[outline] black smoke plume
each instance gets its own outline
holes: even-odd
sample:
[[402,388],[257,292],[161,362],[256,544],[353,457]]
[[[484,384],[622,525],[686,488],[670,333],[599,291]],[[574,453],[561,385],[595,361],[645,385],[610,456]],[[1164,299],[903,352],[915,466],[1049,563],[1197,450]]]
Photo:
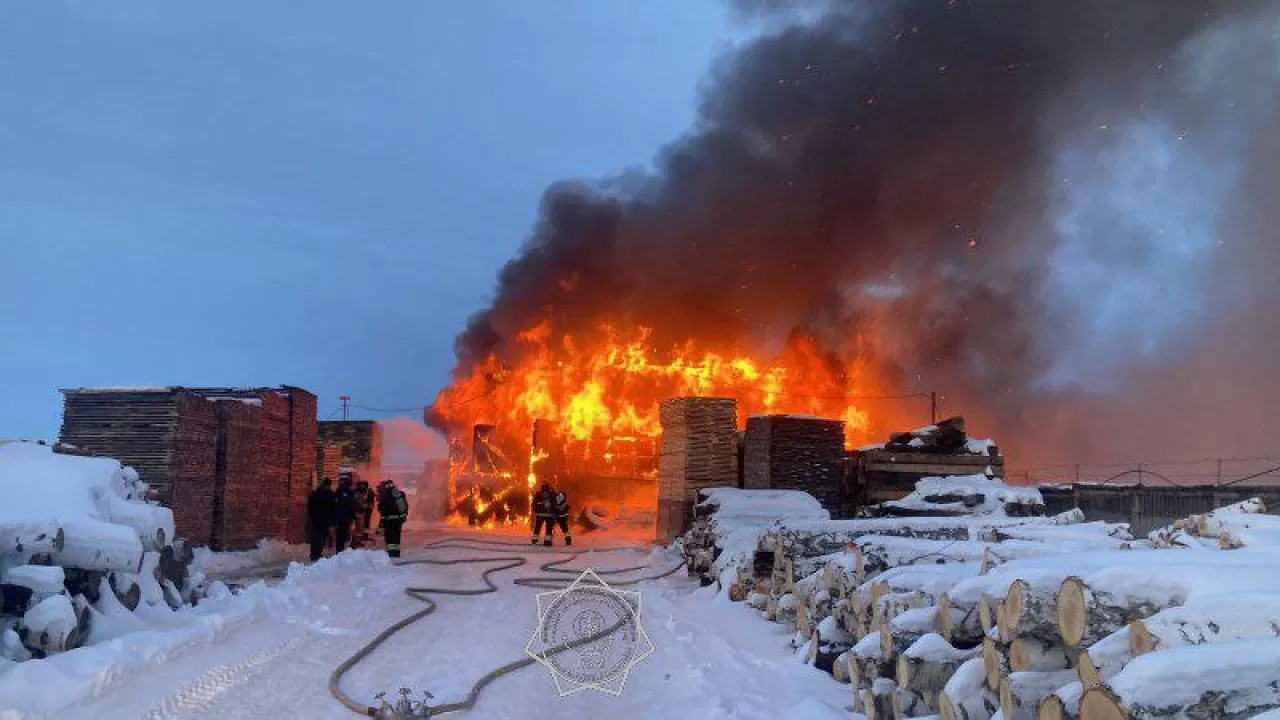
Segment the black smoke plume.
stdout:
[[[520,253],[502,269],[491,307],[475,315],[456,341],[459,377],[487,356],[516,352],[515,334],[549,316],[557,332],[575,332],[605,320],[652,326],[658,343],[696,338],[707,343],[768,348],[796,331],[815,336],[839,356],[855,348],[888,371],[897,391],[941,390],[948,408],[972,416],[1038,462],[1131,450],[1166,457],[1235,447],[1191,447],[1204,422],[1231,422],[1226,412],[1156,434],[1113,423],[1142,423],[1140,397],[1156,396],[1173,412],[1192,363],[1221,367],[1210,357],[1277,325],[1271,313],[1259,312],[1263,290],[1275,284],[1275,178],[1277,0],[836,0],[806,3],[741,0],[734,9],[760,30],[757,38],[719,60],[705,82],[696,126],[660,152],[652,169],[592,184],[561,184],[548,189],[536,224]],[[1255,370],[1237,383],[1266,381],[1268,398],[1279,399],[1273,372]],[[1212,393],[1183,393],[1197,414],[1214,408]],[[1231,383],[1228,402],[1261,406],[1242,384]]]

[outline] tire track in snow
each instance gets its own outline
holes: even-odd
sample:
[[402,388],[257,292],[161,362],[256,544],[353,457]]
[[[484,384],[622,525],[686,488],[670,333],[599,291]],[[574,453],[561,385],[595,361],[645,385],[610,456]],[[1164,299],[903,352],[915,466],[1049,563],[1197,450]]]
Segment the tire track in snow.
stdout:
[[212,708],[220,697],[228,691],[250,679],[257,669],[299,646],[303,640],[303,636],[298,636],[282,645],[270,648],[234,665],[224,665],[209,670],[196,680],[191,682],[143,715],[143,720],[174,720],[195,716]]

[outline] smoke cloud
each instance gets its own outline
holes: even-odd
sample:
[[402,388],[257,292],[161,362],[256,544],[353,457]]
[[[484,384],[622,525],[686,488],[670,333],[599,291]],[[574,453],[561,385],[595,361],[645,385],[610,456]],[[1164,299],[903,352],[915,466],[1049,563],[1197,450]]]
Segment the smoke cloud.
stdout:
[[[575,332],[607,321],[651,326],[657,343],[696,338],[713,346],[771,348],[796,331],[817,337],[835,356],[863,358],[882,369],[890,392],[940,390],[950,411],[964,413],[1029,465],[1067,460],[1172,458],[1206,452],[1255,452],[1274,435],[1267,420],[1280,397],[1270,359],[1275,358],[1277,243],[1278,0],[835,0],[807,3],[742,0],[734,6],[761,34],[718,62],[705,82],[697,125],[658,153],[652,170],[589,184],[551,186],[524,249],[501,272],[491,306],[473,317],[456,342],[459,378],[488,356],[517,352],[516,334],[549,317],[556,332]],[[1243,421],[1259,423],[1246,431],[1205,433]],[[1154,431],[1151,411],[1167,413]]]

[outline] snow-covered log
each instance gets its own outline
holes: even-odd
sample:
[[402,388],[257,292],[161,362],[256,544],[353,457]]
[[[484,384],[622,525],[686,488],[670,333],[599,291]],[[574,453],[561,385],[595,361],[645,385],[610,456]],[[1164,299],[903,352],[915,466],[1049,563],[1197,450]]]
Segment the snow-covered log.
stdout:
[[1085,690],[1081,706],[1081,717],[1093,720],[1150,720],[1169,718],[1247,718],[1280,707],[1280,638],[1268,638],[1233,641],[1211,645],[1186,646],[1137,657],[1105,685]]
[[31,590],[38,601],[50,595],[60,594],[64,592],[65,582],[65,575],[63,569],[57,566],[45,566],[23,565],[4,572],[2,580],[3,584],[20,586]]
[[984,661],[980,658],[974,658],[960,665],[945,686],[938,699],[939,713],[943,720],[987,720],[990,716],[984,701],[985,675]]
[[953,601],[948,593],[941,593],[938,598],[938,621],[939,633],[950,642],[960,645],[969,646],[979,644],[984,634],[979,613],[979,603],[958,603]]
[[1273,637],[1280,634],[1280,595],[1265,593],[1249,593],[1205,599],[1192,605],[1165,609],[1145,619],[1134,620],[1129,627],[1129,647],[1134,657],[1154,651],[1189,645],[1203,645],[1244,639]]
[[1073,667],[1081,651],[1066,648],[1052,641],[1031,637],[1020,637],[1012,640],[1008,646],[1008,658],[1012,673],[1057,671]]
[[1083,693],[1083,688],[1079,682],[1073,682],[1058,689],[1042,701],[1037,711],[1036,720],[1076,720],[1080,717],[1079,713],[1080,699]]
[[78,616],[70,598],[63,594],[48,596],[29,609],[22,617],[18,631],[24,645],[33,652],[44,655],[60,652],[69,648],[68,640],[72,639],[78,624]]
[[1057,599],[1056,615],[1059,634],[1067,647],[1087,646],[1125,626],[1136,619],[1149,616],[1166,608],[1181,604],[1186,598],[1186,586],[1179,581],[1159,582],[1154,577],[1136,578],[1121,569],[1090,574],[1087,578],[1069,577],[1063,580]]
[[895,717],[894,706],[898,688],[892,679],[880,678],[873,682],[869,688],[863,691],[863,714],[870,720],[891,720]]
[[921,638],[937,631],[937,607],[927,607],[907,610],[893,617],[888,623],[889,632],[881,634],[882,649],[885,655],[894,656],[904,652]]
[[892,658],[883,654],[880,632],[873,632],[868,634],[851,649],[853,666],[855,671],[851,673],[856,679],[857,684],[867,686],[876,679],[892,677],[896,670]]
[[1055,638],[1058,633],[1055,609],[1058,595],[1062,585],[1062,578],[1056,575],[1040,575],[1016,580],[1011,584],[1005,596],[999,629],[1002,640],[1009,642],[1018,637]]
[[97,502],[102,511],[103,519],[112,524],[129,527],[136,532],[145,550],[159,551],[175,540],[173,513],[170,509],[148,503],[128,500],[108,492],[101,494]]
[[1060,688],[1075,681],[1075,673],[1069,670],[1044,672],[1015,672],[1001,679],[999,690],[999,698],[1001,711],[1005,720],[1034,720],[1036,711],[1041,702]]
[[65,533],[58,523],[53,521],[14,519],[0,520],[0,555],[12,555],[27,560],[33,555],[39,553],[54,553],[61,550],[65,541]]
[[1086,688],[1094,687],[1116,675],[1133,657],[1129,638],[1130,628],[1125,627],[1095,643],[1078,657],[1077,671],[1080,682]]
[[85,518],[77,518],[61,523],[66,535],[64,546],[55,556],[56,562],[62,566],[86,569],[131,572],[136,572],[140,566],[143,553],[142,542],[133,528]]
[[939,634],[930,634],[922,637],[897,657],[896,679],[900,687],[916,692],[925,697],[931,697],[941,692],[947,683],[961,665],[979,654],[977,650],[962,650],[954,647]]

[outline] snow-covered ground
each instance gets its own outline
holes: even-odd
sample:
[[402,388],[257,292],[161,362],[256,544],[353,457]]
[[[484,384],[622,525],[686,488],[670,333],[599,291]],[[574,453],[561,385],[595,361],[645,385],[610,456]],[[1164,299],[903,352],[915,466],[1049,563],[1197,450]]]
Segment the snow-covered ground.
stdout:
[[[135,631],[93,646],[0,670],[0,719],[56,718],[132,718],[355,717],[328,694],[327,680],[336,665],[390,624],[422,606],[402,593],[405,586],[480,587],[480,565],[393,567],[382,552],[349,552],[311,566],[293,565],[282,582],[256,583],[235,596],[224,592],[194,608],[135,620]],[[849,718],[850,692],[827,674],[803,665],[787,648],[789,628],[760,621],[756,612],[678,574],[636,587],[643,593],[643,622],[657,650],[633,671],[620,698],[589,691],[560,699],[544,667],[535,665],[498,680],[484,691],[475,709],[459,717],[758,718]],[[530,564],[496,575],[500,593],[473,597],[438,596],[439,610],[393,638],[346,676],[344,690],[368,704],[379,691],[394,696],[400,687],[431,691],[439,702],[460,699],[484,672],[524,656],[523,648],[536,625],[536,589],[511,585],[513,577],[541,575],[537,565],[560,556],[525,547],[495,547],[488,549],[415,550],[406,555],[443,559],[522,554]],[[681,561],[671,550],[591,552],[570,566],[603,569],[647,564],[664,570]],[[574,550],[616,546],[618,538],[600,534],[584,536]],[[252,564],[243,556],[222,561],[238,570],[252,570]],[[203,559],[206,570],[220,567],[217,556]]]

